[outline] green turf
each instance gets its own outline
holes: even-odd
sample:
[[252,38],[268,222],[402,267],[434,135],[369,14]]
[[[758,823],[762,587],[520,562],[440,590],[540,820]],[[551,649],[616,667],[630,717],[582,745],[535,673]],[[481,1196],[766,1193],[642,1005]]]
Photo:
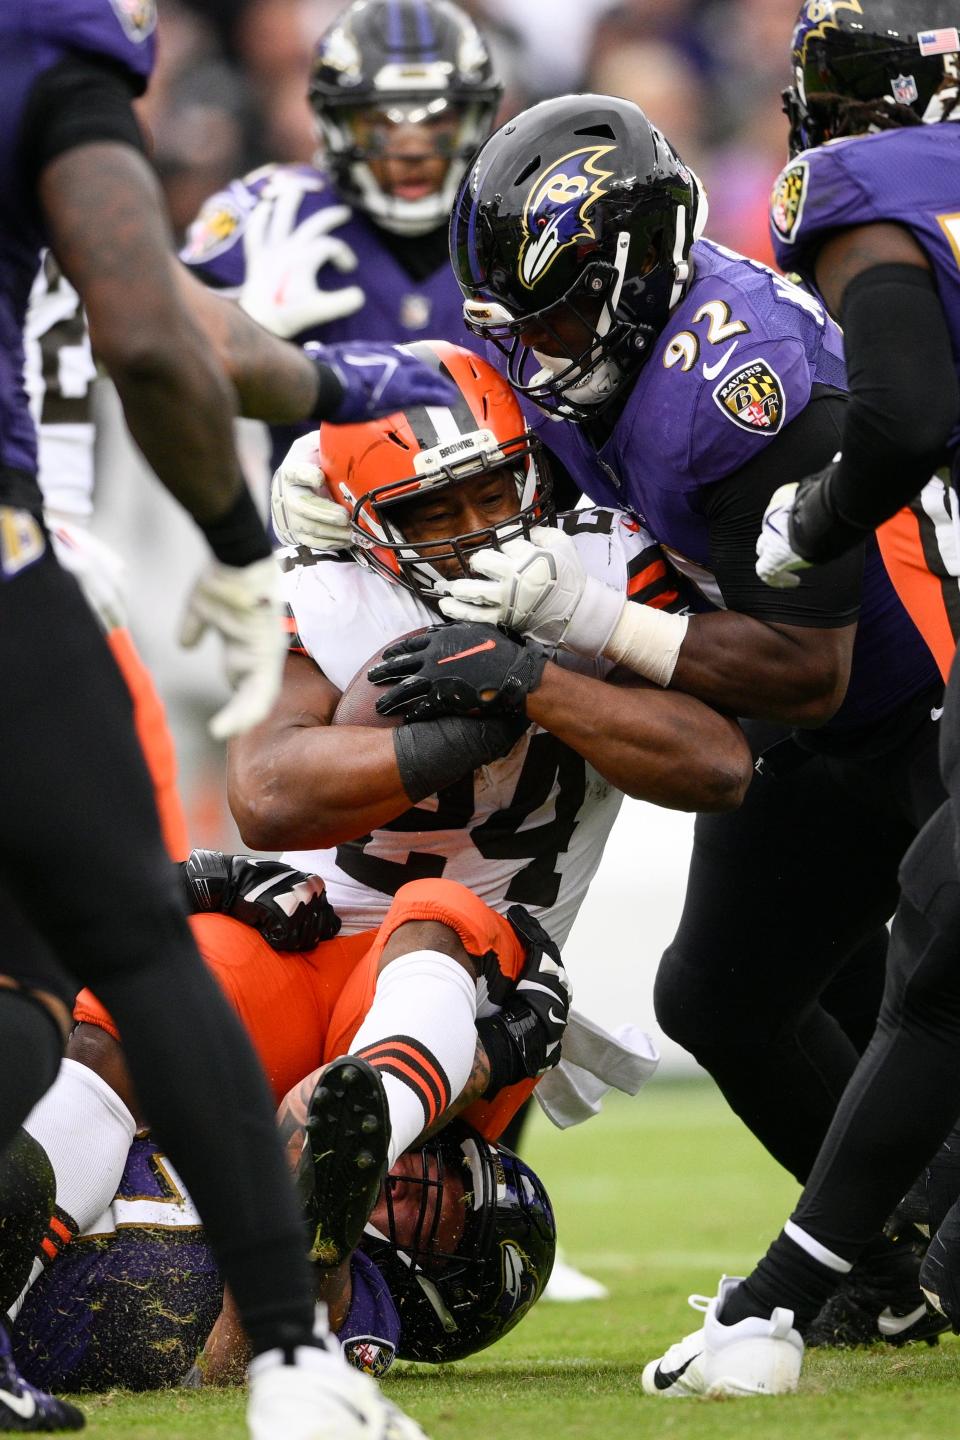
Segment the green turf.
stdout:
[[[553,1194],[567,1255],[610,1286],[611,1301],[574,1306],[541,1305],[499,1347],[446,1370],[397,1365],[386,1383],[391,1396],[417,1417],[433,1440],[612,1440],[666,1436],[680,1440],[780,1440],[922,1440],[960,1435],[960,1350],[952,1337],[935,1349],[921,1347],[810,1355],[797,1396],[754,1401],[672,1402],[642,1397],[639,1388],[641,1365],[698,1323],[685,1298],[690,1291],[713,1291],[722,1270],[736,1273],[755,1259],[787,1214],[797,1188],[761,1151],[712,1090],[699,1084],[654,1084],[638,1100],[611,1105],[600,1119],[563,1134],[537,1119],[527,1153]],[[91,1440],[109,1437],[126,1440],[225,1440],[243,1436],[241,1401],[231,1394],[169,1394],[145,1397],[117,1395],[87,1398]]]

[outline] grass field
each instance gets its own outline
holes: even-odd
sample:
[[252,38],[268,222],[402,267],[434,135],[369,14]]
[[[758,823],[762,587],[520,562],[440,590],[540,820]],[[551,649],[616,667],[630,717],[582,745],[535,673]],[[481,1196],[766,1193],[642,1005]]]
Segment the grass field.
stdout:
[[[575,1306],[541,1305],[501,1345],[467,1362],[442,1369],[396,1365],[387,1381],[388,1393],[419,1420],[433,1440],[629,1440],[663,1436],[676,1440],[923,1440],[960,1435],[960,1348],[951,1336],[936,1349],[921,1347],[810,1355],[797,1396],[754,1401],[670,1402],[644,1397],[638,1386],[643,1363],[698,1324],[685,1299],[689,1291],[712,1292],[723,1269],[738,1274],[757,1257],[787,1214],[797,1188],[763,1153],[710,1087],[693,1083],[656,1083],[637,1100],[611,1105],[601,1118],[561,1135],[538,1117],[527,1150],[553,1196],[567,1256],[607,1283],[612,1300]],[[110,1395],[86,1399],[91,1440],[232,1440],[243,1435],[241,1399],[237,1395],[169,1392],[153,1396]]]

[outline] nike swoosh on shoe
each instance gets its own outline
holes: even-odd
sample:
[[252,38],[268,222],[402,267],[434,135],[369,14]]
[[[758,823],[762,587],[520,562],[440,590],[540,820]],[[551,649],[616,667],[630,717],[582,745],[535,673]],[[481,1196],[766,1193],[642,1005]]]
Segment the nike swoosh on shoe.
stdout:
[[671,1371],[663,1371],[659,1363],[653,1377],[656,1388],[661,1391],[669,1388],[683,1376],[689,1367],[699,1356],[701,1351],[687,1359],[678,1369]]

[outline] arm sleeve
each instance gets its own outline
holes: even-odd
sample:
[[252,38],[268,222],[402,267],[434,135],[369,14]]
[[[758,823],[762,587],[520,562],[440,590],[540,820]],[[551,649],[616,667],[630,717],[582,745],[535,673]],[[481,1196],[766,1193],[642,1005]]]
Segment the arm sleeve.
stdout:
[[111,141],[130,145],[144,153],[144,140],[130,102],[142,86],[120,65],[103,58],[76,55],[67,58],[43,73],[33,87],[25,110],[21,142],[21,156],[28,178],[34,183],[44,167],[61,154],[82,144]]
[[703,509],[709,523],[713,569],[727,607],[769,623],[819,628],[838,628],[853,623],[858,617],[864,553],[862,545],[826,565],[802,573],[800,585],[795,589],[774,591],[755,575],[756,541],[767,505],[775,489],[823,467],[838,449],[846,401],[840,393],[815,389],[810,403],[767,449],[731,476],[701,492]]
[[857,276],[845,289],[842,312],[851,394],[843,431],[842,456],[828,483],[827,505],[840,519],[864,529],[873,529],[911,500],[943,461],[947,444],[960,416],[960,389],[944,310],[931,273],[911,265],[879,265]]

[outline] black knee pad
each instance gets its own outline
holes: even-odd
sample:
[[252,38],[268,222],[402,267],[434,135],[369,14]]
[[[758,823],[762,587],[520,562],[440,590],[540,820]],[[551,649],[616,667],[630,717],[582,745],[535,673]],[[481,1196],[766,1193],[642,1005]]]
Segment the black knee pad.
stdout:
[[56,1199],[56,1183],[53,1169],[45,1149],[22,1128],[0,1157],[0,1314],[5,1313],[17,1298],[27,1281],[35,1257],[46,1232]]
[[718,994],[712,976],[690,963],[680,945],[675,941],[663,954],[654,984],[654,1008],[657,1021],[665,1034],[696,1056],[699,1049],[715,1044],[721,1030],[725,1030],[733,1017],[727,1011],[722,994]]

